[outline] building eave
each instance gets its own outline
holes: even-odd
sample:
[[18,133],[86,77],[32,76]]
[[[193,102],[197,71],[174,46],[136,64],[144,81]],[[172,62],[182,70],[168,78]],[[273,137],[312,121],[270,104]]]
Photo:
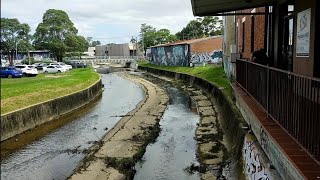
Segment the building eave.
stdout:
[[191,0],[192,9],[195,16],[206,16],[217,15],[226,12],[234,11],[252,8],[264,6],[271,5],[282,2],[284,0]]

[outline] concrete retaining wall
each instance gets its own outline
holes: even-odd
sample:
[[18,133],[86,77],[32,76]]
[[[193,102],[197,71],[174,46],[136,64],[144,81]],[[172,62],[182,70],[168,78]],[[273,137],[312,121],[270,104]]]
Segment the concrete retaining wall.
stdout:
[[189,85],[194,86],[202,90],[206,93],[206,96],[210,98],[214,103],[218,105],[218,110],[222,117],[223,121],[224,122],[220,122],[225,135],[227,139],[228,144],[233,145],[229,149],[230,155],[238,159],[241,155],[243,144],[245,132],[242,128],[242,126],[248,126],[243,124],[245,122],[236,107],[223,93],[217,86],[208,81],[191,75],[162,70],[146,67],[140,67],[139,65],[138,69],[152,73],[176,79],[177,80],[182,80],[189,84]]
[[31,129],[44,123],[57,119],[62,115],[69,113],[84,105],[89,103],[102,93],[102,83],[100,78],[95,84],[88,88],[84,90],[78,91],[78,92],[61,97],[38,104],[6,114],[1,116],[1,141],[3,141],[14,136],[23,132]]
[[301,180],[305,179],[299,172],[299,171],[288,158],[285,153],[280,149],[282,149],[272,137],[265,129],[246,103],[240,96],[239,94],[235,93],[236,103],[236,104],[244,118],[250,125],[252,131],[256,137],[259,143],[260,143],[263,150],[270,160],[275,168],[283,179],[290,179]]

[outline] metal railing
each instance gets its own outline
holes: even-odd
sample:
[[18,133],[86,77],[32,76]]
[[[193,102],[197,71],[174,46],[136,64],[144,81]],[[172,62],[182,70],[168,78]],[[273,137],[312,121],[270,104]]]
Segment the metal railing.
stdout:
[[95,56],[96,59],[144,59],[144,56]]
[[105,59],[116,60],[114,59],[119,60],[123,60],[132,59],[136,60],[145,59],[145,57],[143,56],[80,56],[82,57],[76,56],[78,57],[64,57],[63,60],[98,60]]
[[313,156],[318,160],[320,160],[320,79],[305,76],[259,64],[244,60],[237,60],[236,69],[236,75],[237,83],[251,96],[258,102],[265,111],[267,116],[272,118],[277,123]]

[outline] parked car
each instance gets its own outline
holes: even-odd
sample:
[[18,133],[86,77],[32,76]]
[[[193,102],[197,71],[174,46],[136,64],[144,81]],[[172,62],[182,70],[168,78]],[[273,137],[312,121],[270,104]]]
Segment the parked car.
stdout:
[[86,68],[87,66],[88,65],[84,63],[77,60],[71,60],[67,63],[70,65],[74,68]]
[[60,66],[50,65],[46,67],[43,69],[44,74],[45,73],[59,73],[66,72],[66,69]]
[[59,65],[65,67],[69,69],[67,70],[71,70],[72,68],[72,66],[64,63],[59,63]]
[[46,67],[49,65],[42,63],[37,65],[36,64],[36,69],[39,71],[41,71]]
[[24,77],[25,76],[29,76],[27,77],[33,76],[33,77],[38,75],[38,70],[34,67],[36,66],[30,65],[15,65],[15,68],[22,71]]
[[66,72],[67,71],[66,67],[58,65],[55,67],[57,68],[59,73],[62,72]]
[[72,68],[72,66],[70,65],[68,65],[64,63],[58,62],[60,63],[51,63],[48,65],[60,66],[66,69],[67,70],[71,70]]
[[20,70],[15,69],[17,68],[11,67],[1,67],[1,77],[14,78],[21,78],[23,75],[22,71]]

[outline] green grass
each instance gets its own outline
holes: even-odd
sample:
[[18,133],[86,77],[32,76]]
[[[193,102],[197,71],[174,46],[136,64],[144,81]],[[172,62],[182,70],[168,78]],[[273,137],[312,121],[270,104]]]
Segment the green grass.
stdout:
[[232,91],[229,80],[228,80],[224,71],[223,67],[216,65],[212,65],[202,66],[190,68],[191,67],[171,66],[160,66],[147,63],[140,63],[139,66],[148,67],[165,70],[193,75],[200,78],[207,80],[219,87],[225,95],[227,95],[228,99],[231,100],[233,95],[232,96]]
[[86,68],[82,69],[76,69],[69,71],[65,73],[53,74],[40,74],[35,77],[28,77],[9,79],[5,78],[1,78],[1,114],[7,113],[25,107],[42,102],[59,97],[81,90],[86,88],[90,86],[99,79],[99,75],[91,68]]

